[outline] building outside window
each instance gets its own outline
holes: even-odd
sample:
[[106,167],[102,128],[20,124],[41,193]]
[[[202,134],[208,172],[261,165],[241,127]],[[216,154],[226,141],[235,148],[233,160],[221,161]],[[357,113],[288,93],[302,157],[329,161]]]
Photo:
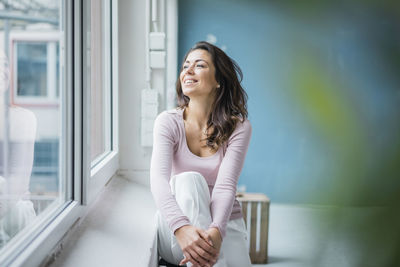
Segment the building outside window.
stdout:
[[12,61],[13,69],[13,85],[11,95],[11,101],[13,104],[27,106],[59,106],[60,70],[60,50],[58,36],[58,32],[50,33],[30,32],[28,33],[10,34],[11,50],[10,56]]

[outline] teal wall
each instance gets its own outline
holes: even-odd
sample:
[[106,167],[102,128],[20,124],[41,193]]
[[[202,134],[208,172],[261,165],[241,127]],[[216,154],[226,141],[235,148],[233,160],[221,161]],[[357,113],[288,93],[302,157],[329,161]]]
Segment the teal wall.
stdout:
[[244,73],[243,84],[249,96],[249,118],[253,127],[253,134],[246,161],[239,183],[245,185],[248,192],[262,192],[267,194],[273,202],[292,203],[361,205],[382,205],[398,200],[400,181],[400,5],[398,1],[278,1],[274,0],[230,1],[226,0],[210,1],[180,0],[179,5],[179,63],[187,50],[196,42],[202,40],[212,40],[238,62]]

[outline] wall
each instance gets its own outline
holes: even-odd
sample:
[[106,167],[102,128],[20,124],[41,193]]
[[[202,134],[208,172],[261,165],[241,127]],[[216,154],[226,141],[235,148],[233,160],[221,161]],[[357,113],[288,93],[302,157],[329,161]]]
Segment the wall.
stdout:
[[140,142],[140,110],[141,90],[146,88],[145,59],[145,1],[141,1],[119,0],[119,77],[120,81],[119,96],[119,109],[120,119],[119,123],[120,161],[120,173],[130,178],[136,179],[146,183],[148,179],[151,154],[151,148],[142,148]]
[[[165,33],[166,68],[152,68],[150,74],[150,84],[146,80],[146,25],[146,10],[151,11],[151,1],[136,1],[120,0],[119,29],[119,98],[120,125],[119,129],[120,155],[120,167],[119,174],[142,184],[149,185],[149,171],[152,147],[142,147],[141,142],[141,90],[151,88],[158,92],[158,113],[168,108],[174,107],[177,48],[177,0],[157,1],[157,24],[151,23],[149,15],[149,30],[153,32],[158,31]],[[145,7],[147,2],[149,6]]]
[[237,0],[203,1],[181,0],[178,7],[179,17],[178,51],[180,63],[184,54],[196,41],[207,40],[216,43],[238,62],[244,73],[243,84],[249,96],[249,118],[253,127],[253,134],[245,165],[239,183],[245,185],[248,191],[266,193],[273,202],[360,205],[379,205],[391,203],[398,200],[400,164],[400,79],[398,74],[400,69],[400,3],[395,1],[297,1]]

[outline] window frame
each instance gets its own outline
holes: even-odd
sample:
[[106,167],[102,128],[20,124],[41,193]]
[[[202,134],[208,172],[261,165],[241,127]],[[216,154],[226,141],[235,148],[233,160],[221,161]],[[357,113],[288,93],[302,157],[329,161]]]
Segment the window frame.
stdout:
[[[118,116],[118,26],[118,5],[116,1],[106,0],[109,1],[109,17],[110,41],[109,46],[111,51],[109,64],[105,65],[110,68],[110,77],[109,81],[106,79],[110,84],[111,93],[109,95],[111,99],[105,99],[111,106],[107,109],[111,114],[110,118],[111,134],[110,150],[100,155],[92,162],[91,155],[91,146],[90,141],[91,133],[90,129],[91,121],[91,108],[90,104],[91,96],[91,90],[84,90],[83,99],[85,103],[83,113],[84,148],[86,148],[86,156],[83,160],[86,175],[83,176],[83,191],[86,193],[82,195],[82,203],[85,204],[91,203],[100,192],[104,186],[112,177],[117,171],[119,167]],[[90,25],[90,18],[87,23],[84,23],[83,33],[83,47],[88,47],[91,41]],[[90,58],[88,49],[83,49],[84,66],[90,65]],[[90,1],[86,1],[83,5],[83,12],[85,15],[90,8]],[[83,84],[87,84],[87,79],[91,78],[86,75],[83,78]]]

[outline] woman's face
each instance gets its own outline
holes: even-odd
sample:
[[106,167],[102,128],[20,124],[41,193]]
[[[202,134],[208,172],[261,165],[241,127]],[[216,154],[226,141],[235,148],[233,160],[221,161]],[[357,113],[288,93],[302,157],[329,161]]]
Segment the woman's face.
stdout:
[[189,53],[183,65],[182,70],[180,74],[180,79],[182,90],[184,95],[188,96],[189,98],[201,96],[205,97],[211,96],[211,94],[216,87],[219,86],[215,78],[215,67],[212,61],[211,56],[207,50],[197,49]]

